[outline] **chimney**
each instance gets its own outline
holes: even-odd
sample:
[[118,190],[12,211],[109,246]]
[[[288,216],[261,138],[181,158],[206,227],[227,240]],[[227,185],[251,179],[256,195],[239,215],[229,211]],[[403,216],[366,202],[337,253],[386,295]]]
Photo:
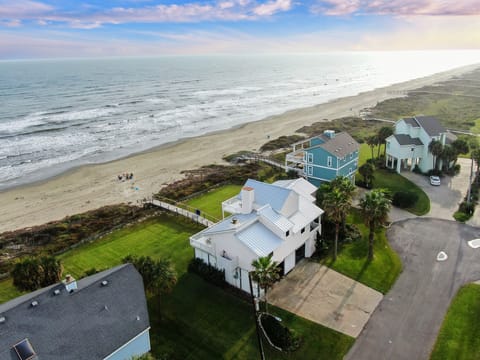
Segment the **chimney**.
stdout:
[[333,139],[335,136],[335,131],[333,130],[325,130],[323,134],[327,137],[331,139]]
[[77,289],[77,285],[76,281],[71,275],[67,274],[65,278],[66,279],[61,282],[65,285],[65,288],[68,292],[72,292]]
[[241,193],[241,201],[242,199],[241,212],[243,214],[247,214],[251,213],[253,209],[254,197],[254,189],[251,187],[246,186],[242,188]]

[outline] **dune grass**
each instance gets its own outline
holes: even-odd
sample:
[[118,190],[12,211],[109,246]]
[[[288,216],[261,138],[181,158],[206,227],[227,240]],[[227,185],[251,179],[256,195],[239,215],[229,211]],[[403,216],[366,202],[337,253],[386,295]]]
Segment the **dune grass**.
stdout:
[[340,247],[336,262],[334,262],[331,254],[321,261],[322,263],[343,274],[372,288],[385,294],[392,287],[399,275],[402,269],[401,261],[398,255],[390,246],[387,240],[384,228],[380,228],[375,234],[374,245],[374,259],[370,263],[367,259],[368,247],[368,230],[358,209],[353,209],[347,220],[348,223],[352,223],[359,227],[362,234],[362,239],[348,244],[344,244]]
[[480,323],[478,320],[480,317],[480,285],[474,284],[470,284],[461,288],[452,302],[450,307],[444,320],[435,345],[430,358],[432,360],[445,360],[449,359],[462,360],[473,360],[479,358],[480,350],[480,338],[478,335],[480,332]]

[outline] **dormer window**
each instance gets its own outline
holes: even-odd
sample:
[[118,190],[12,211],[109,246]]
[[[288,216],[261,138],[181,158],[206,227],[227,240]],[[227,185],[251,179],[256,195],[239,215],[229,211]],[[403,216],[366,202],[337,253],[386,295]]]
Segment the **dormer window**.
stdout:
[[290,230],[286,231],[286,236],[287,238],[290,234],[290,231],[288,231]]
[[301,229],[301,233],[302,235],[305,231],[305,227]]

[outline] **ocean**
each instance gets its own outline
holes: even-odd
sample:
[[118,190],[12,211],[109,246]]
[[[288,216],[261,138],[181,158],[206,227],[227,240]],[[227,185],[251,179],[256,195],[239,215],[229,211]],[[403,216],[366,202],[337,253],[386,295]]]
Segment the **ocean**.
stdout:
[[358,52],[307,54],[234,56],[210,56],[135,58],[0,61],[0,190],[44,179],[80,165],[110,161],[173,141],[236,126],[290,110],[322,103],[338,98],[474,63],[480,63],[480,52],[476,51],[420,52]]

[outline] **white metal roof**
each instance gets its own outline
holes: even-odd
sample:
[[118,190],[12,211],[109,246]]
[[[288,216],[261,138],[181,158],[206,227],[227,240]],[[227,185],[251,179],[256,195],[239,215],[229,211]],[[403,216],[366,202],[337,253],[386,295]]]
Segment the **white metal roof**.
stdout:
[[303,196],[312,201],[316,199],[311,195],[318,189],[313,184],[302,178],[291,180],[280,180],[273,183],[273,185],[293,190],[300,195]]
[[268,205],[266,205],[266,206],[258,210],[258,214],[259,214],[261,218],[268,221],[283,232],[285,232],[293,228],[294,224],[285,217],[280,214],[276,212]]
[[282,240],[258,221],[253,224],[254,225],[249,226],[242,231],[236,234],[236,237],[248,247],[256,254],[261,257],[267,256],[276,249],[282,244]]

